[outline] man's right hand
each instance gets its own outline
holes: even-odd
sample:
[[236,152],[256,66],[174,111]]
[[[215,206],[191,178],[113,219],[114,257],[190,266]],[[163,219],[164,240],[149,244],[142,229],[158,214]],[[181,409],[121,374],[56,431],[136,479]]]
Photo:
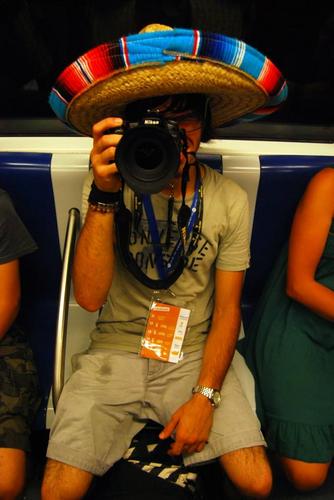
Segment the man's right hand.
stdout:
[[106,133],[108,129],[112,129],[120,126],[123,124],[123,120],[118,117],[108,117],[95,124],[92,129],[93,139],[93,146],[90,158],[94,176],[94,181],[98,189],[108,192],[117,192],[121,187],[121,182],[116,165],[114,161],[115,157],[116,148],[122,136],[120,134]]

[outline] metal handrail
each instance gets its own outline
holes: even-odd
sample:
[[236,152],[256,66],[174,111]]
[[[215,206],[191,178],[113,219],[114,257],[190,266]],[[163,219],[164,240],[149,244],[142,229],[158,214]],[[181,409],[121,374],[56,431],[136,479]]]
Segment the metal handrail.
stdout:
[[62,272],[59,297],[58,315],[57,324],[54,363],[54,376],[52,390],[53,409],[55,410],[64,385],[66,343],[69,302],[71,285],[71,274],[73,257],[77,233],[79,226],[80,211],[76,208],[71,208],[69,212],[64,246]]

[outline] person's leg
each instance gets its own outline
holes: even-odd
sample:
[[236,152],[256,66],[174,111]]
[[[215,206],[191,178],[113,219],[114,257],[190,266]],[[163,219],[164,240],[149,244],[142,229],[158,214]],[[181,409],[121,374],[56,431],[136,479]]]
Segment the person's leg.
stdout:
[[4,346],[5,355],[0,355],[0,374],[1,380],[0,403],[0,499],[4,500],[17,498],[24,488],[26,476],[26,454],[30,449],[30,441],[31,423],[40,403],[37,374],[30,347],[20,338],[20,345],[16,346],[16,334],[20,336],[20,332],[13,331],[5,337],[6,344],[1,343],[0,350]]
[[[214,410],[214,419],[208,442],[203,450],[183,457],[185,465],[194,465],[204,463],[220,457],[220,462],[231,481],[239,490],[242,495],[258,498],[263,498],[269,495],[272,485],[272,478],[271,469],[265,451],[265,442],[260,427],[260,423],[242,389],[238,378],[235,374],[233,367],[230,367],[221,389],[222,400],[219,408]],[[164,425],[172,413],[186,401],[191,395],[191,389],[196,384],[201,364],[201,351],[184,355],[183,360],[176,366],[166,365],[157,372],[156,381],[152,380],[149,387],[150,391],[146,396],[158,415],[160,422]]]
[[24,488],[25,481],[26,461],[26,455],[23,450],[11,448],[0,448],[0,500],[11,500],[17,498]]
[[244,448],[227,453],[221,456],[219,460],[228,477],[243,497],[258,498],[267,498],[271,492],[272,486],[272,476],[270,464],[267,458],[264,446],[254,446],[256,447]]
[[281,457],[280,460],[286,475],[295,488],[301,491],[309,491],[320,487],[326,480],[330,464],[331,463],[311,463],[285,457]]
[[75,467],[50,459],[48,459],[45,471],[42,485],[41,496],[42,500],[78,500],[83,498],[87,492],[93,479],[93,474],[79,469]]
[[47,452],[48,461],[45,471],[42,489],[42,499],[78,499],[83,497],[87,491],[94,476],[101,476],[118,460],[123,456],[129,445],[133,436],[144,426],[144,422],[136,420],[135,416],[140,417],[145,390],[143,375],[146,371],[144,361],[137,356],[124,353],[99,351],[82,355],[77,358],[76,370],[65,385],[58,403],[55,418],[53,422]]

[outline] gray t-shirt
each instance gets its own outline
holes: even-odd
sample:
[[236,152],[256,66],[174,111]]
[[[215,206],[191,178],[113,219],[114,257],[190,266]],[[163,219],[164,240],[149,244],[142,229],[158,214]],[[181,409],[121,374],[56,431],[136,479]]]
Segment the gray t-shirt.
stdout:
[[[9,196],[4,190],[0,189],[0,265],[10,262],[33,252],[37,249],[37,245],[29,233],[16,212]],[[9,342],[9,331],[12,337],[14,334],[18,337],[23,335],[15,323],[13,324],[1,343],[3,345]]]
[[[214,302],[214,277],[216,268],[228,271],[243,271],[249,266],[249,211],[247,194],[239,185],[208,167],[205,167],[203,181],[203,221],[200,240],[194,252],[189,256],[187,265],[179,279],[170,287],[175,297],[167,293],[161,298],[168,303],[192,309],[189,325],[184,341],[183,352],[190,352],[199,349],[205,341],[210,325]],[[106,303],[100,315],[95,328],[91,334],[92,348],[112,348],[134,352],[139,352],[141,336],[144,330],[153,290],[138,282],[124,266],[117,254],[113,281]],[[138,232],[131,231],[130,250],[137,263],[146,274],[155,279],[154,252],[149,231],[148,223],[144,209]],[[167,224],[167,196],[160,193],[152,196],[152,203],[162,241]],[[170,255],[177,237],[176,217],[182,201],[175,200],[174,207],[171,249],[166,251],[167,258]],[[87,200],[92,180],[91,172],[85,182],[83,193],[83,216],[87,209]],[[124,196],[126,205],[131,209],[133,202],[132,193],[127,189]],[[191,204],[191,198],[186,203]]]
[[0,189],[0,264],[6,263],[21,257],[36,250],[37,246],[19,217],[16,212],[9,196],[4,190]]

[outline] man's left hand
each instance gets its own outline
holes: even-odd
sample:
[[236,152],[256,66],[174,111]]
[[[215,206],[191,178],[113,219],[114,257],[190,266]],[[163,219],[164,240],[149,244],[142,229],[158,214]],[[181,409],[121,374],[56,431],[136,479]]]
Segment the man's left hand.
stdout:
[[214,408],[206,397],[200,394],[195,394],[192,398],[178,409],[173,415],[159,436],[161,440],[169,437],[175,432],[174,442],[171,446],[168,453],[173,456],[183,453],[189,454],[202,451],[208,439],[212,424]]

